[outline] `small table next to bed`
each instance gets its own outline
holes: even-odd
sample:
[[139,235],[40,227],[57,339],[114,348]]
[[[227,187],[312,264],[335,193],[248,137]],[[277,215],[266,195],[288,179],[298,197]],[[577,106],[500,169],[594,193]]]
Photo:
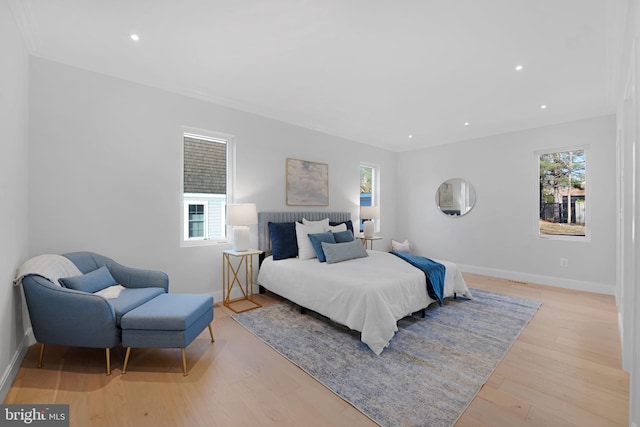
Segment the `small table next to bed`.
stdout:
[[[222,267],[223,277],[223,305],[229,308],[236,313],[239,313],[261,307],[263,306],[253,300],[253,256],[262,254],[264,252],[260,250],[250,249],[246,251],[223,250],[223,263]],[[230,298],[232,289],[237,284],[243,296],[232,299]],[[234,308],[231,304],[244,302],[242,301],[248,301],[250,306],[238,309]],[[238,262],[235,266],[231,258],[239,258]],[[242,271],[244,265],[244,280],[242,280]]]
[[354,237],[362,241],[364,248],[373,250],[373,241],[377,240],[381,240],[384,238],[380,236],[364,236],[363,234],[359,234]]

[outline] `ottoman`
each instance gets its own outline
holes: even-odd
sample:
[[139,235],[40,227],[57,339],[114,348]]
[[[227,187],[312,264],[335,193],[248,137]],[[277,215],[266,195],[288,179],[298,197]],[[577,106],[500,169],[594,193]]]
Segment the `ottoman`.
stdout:
[[122,346],[127,348],[122,374],[125,374],[130,354],[132,348],[144,348],[148,347],[165,348],[181,348],[182,352],[183,372],[186,377],[187,373],[185,348],[208,326],[212,343],[214,339],[211,324],[213,317],[213,297],[207,295],[185,294],[162,294],[123,315],[121,319],[122,339]]

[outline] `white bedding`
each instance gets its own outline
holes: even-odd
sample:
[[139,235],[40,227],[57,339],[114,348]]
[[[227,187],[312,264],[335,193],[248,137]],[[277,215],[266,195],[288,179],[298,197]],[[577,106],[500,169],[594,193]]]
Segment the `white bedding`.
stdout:
[[[427,294],[425,274],[405,261],[387,252],[368,250],[369,256],[333,264],[321,263],[316,259],[301,260],[294,258],[275,261],[270,257],[266,258],[260,267],[257,282],[265,288],[301,306],[317,312],[335,321],[361,333],[361,341],[369,346],[374,353],[380,354],[392,338],[397,330],[397,320],[422,309],[435,302]],[[446,266],[444,296],[452,296],[454,292],[461,295],[472,296],[456,264],[447,261],[435,260]]]

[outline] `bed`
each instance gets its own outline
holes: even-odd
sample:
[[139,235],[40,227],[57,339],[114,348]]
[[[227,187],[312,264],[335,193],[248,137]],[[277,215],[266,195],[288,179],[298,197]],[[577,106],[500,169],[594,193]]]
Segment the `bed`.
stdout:
[[[312,310],[361,333],[361,340],[376,354],[380,354],[388,344],[397,330],[397,320],[419,311],[436,302],[428,293],[425,273],[393,254],[374,250],[366,250],[367,256],[335,263],[319,262],[317,258],[307,259],[290,258],[274,260],[270,254],[272,249],[268,223],[288,223],[305,220],[315,221],[328,217],[333,225],[349,221],[351,215],[347,212],[259,212],[259,246],[267,255],[261,264],[257,280],[260,286],[291,301],[304,308]],[[451,262],[435,260],[446,266],[444,281],[444,297],[456,295],[472,296],[457,266]]]

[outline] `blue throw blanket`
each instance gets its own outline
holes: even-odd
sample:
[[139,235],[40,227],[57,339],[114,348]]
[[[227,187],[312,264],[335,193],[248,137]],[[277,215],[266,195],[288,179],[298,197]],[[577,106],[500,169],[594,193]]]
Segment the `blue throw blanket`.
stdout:
[[433,299],[437,300],[440,306],[443,304],[444,292],[444,282],[446,267],[443,265],[428,258],[408,253],[390,252],[421,270],[425,273],[426,277],[428,295]]

